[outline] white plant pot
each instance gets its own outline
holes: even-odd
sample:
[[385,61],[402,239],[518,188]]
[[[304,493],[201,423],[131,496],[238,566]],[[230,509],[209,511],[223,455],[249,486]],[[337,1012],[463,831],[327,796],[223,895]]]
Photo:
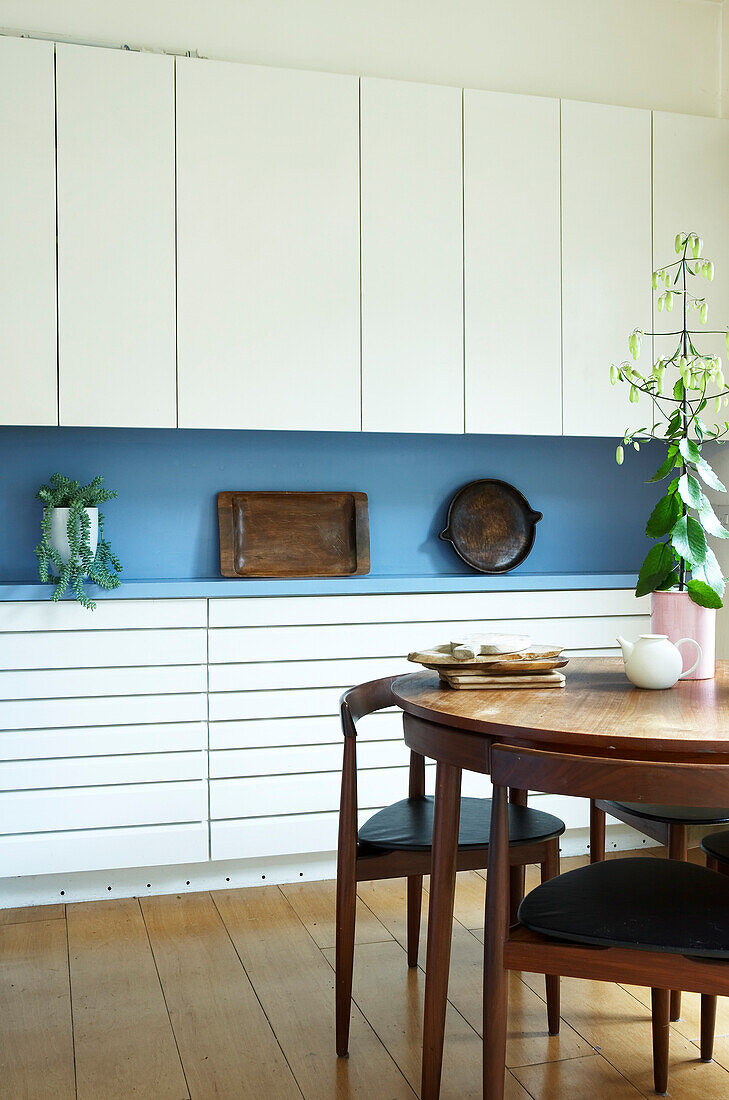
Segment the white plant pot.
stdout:
[[[52,510],[51,517],[50,538],[51,544],[60,556],[64,566],[70,561],[71,555],[68,538],[68,526],[69,508],[56,507]],[[89,518],[90,526],[89,539],[92,556],[96,553],[98,538],[98,508],[86,508],[85,511]]]

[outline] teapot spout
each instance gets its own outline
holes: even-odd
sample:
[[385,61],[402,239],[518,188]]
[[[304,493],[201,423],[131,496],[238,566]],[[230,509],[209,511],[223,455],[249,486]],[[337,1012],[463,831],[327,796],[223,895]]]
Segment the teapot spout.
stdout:
[[617,636],[616,640],[621,647],[624,661],[629,658],[634,648],[634,643],[630,642],[621,636]]

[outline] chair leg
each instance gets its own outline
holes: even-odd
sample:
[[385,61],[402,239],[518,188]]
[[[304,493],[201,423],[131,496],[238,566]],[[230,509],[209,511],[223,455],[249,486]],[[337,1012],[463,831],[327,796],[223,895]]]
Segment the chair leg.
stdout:
[[675,1022],[679,1020],[681,1015],[681,991],[676,990],[672,990],[670,997],[670,1021]]
[[508,930],[508,825],[506,795],[504,787],[495,787],[494,792],[488,878],[486,894],[483,1009],[483,1097],[489,1100],[504,1100],[509,975],[504,966],[504,943]]
[[407,953],[408,967],[413,968],[417,967],[421,916],[423,875],[412,875],[407,877]]
[[[701,1017],[700,1056],[702,1062],[713,1062],[713,1055],[717,1002],[717,997],[709,995],[701,995]],[[707,855],[706,860],[706,865],[709,870],[721,871],[718,861]]]
[[513,926],[518,923],[517,915],[519,907],[524,896],[525,888],[525,865],[512,865],[509,871],[509,905],[510,909],[509,914],[510,925]]
[[711,1062],[713,1058],[714,1037],[716,1020],[717,1000],[716,996],[708,995],[701,995],[701,1035],[700,1056],[702,1062]]
[[655,1091],[660,1095],[666,1095],[668,1082],[669,1038],[669,991],[664,989],[655,989],[651,989],[653,1053],[654,1065],[654,1081]]
[[590,864],[594,863],[604,861],[605,857],[605,829],[606,827],[604,811],[597,807],[594,800],[590,800]]
[[[668,858],[685,862],[688,855],[686,826],[681,825],[668,825]],[[681,1011],[681,991],[672,989],[670,999],[670,1021],[674,1022],[680,1019]]]
[[341,1057],[348,1055],[353,975],[356,910],[356,885],[354,868],[340,868],[337,879],[336,902],[336,944],[335,961],[336,1009],[336,1054]]
[[345,737],[338,842],[336,896],[335,981],[336,1052],[338,1056],[347,1056],[350,1026],[356,912],[357,815],[356,774],[356,746],[355,737]]
[[[701,1061],[706,1062],[713,1061],[713,1053],[717,1003],[717,997],[709,995],[702,995],[701,1000]],[[725,874],[729,874],[729,866],[720,863],[711,857],[706,856],[706,865],[708,869]]]
[[[545,975],[548,1027],[549,1036],[558,1035],[560,1030],[560,975]],[[541,881],[544,882],[551,878],[558,876],[560,871],[559,860],[559,841],[555,839],[549,843],[545,859],[541,865]]]

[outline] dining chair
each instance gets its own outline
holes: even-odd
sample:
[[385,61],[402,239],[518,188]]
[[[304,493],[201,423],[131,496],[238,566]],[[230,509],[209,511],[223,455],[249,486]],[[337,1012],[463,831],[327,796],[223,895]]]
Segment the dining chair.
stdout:
[[[729,831],[714,832],[702,838],[700,846],[706,857],[706,864],[708,868],[729,877]],[[709,1060],[713,1055],[713,1050],[716,1014],[716,998],[702,997],[701,1024],[701,1052],[702,1060]]]
[[[668,858],[686,861],[688,857],[689,831],[698,826],[720,825],[729,822],[729,809],[717,807],[686,807],[661,804],[643,805],[638,803],[598,800],[590,800],[590,862],[596,862],[605,859],[605,817],[607,813],[668,848]],[[681,990],[672,990],[670,996],[670,1021],[678,1021],[681,1013]],[[702,1042],[701,1059],[709,1062],[713,1055],[713,1027],[710,1041]],[[715,1017],[716,1005],[702,1001],[702,1020]],[[702,1024],[702,1038],[706,1031]]]
[[723,831],[705,836],[702,840],[700,846],[706,857],[707,867],[725,875],[729,875],[729,831]]
[[518,785],[551,793],[652,804],[657,795],[678,806],[720,798],[729,777],[729,765],[662,763],[587,757],[496,745],[491,753],[492,805],[489,886],[486,901],[484,1009],[484,1096],[491,1100],[503,1099],[509,970],[557,974],[580,978],[651,986],[654,1080],[656,1092],[663,1095],[667,1091],[669,1042],[669,989],[678,988],[714,996],[729,994],[729,877],[688,862],[641,857],[595,862],[545,882],[526,896],[519,906],[518,924],[509,930],[506,786]]
[[[406,877],[407,957],[408,967],[417,967],[423,876],[430,873],[434,800],[425,794],[425,761],[422,755],[410,752],[408,797],[378,811],[358,829],[356,743],[358,722],[366,716],[395,705],[391,688],[398,675],[361,684],[342,695],[340,709],[344,746],[339,825],[336,898],[336,1052],[341,1057],[348,1053],[353,973],[357,882]],[[554,815],[527,807],[523,790],[512,790],[507,811],[509,834],[507,856],[510,869],[511,911],[514,918],[523,893],[523,872],[528,864],[540,864],[542,881],[559,874],[559,838],[565,829],[565,823]],[[462,797],[461,806],[457,870],[482,869],[488,867],[491,799]],[[549,975],[546,980],[548,1033],[559,1033],[559,979]]]

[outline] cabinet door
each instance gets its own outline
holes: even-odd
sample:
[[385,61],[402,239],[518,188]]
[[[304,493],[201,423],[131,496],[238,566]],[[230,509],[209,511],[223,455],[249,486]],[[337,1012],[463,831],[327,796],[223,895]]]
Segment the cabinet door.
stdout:
[[464,102],[466,431],[484,433],[561,434],[561,378],[559,136],[559,107],[558,100],[466,90]]
[[461,89],[363,78],[361,86],[362,376],[362,427],[368,431],[462,432],[464,428],[463,386],[462,151],[462,96]]
[[3,154],[0,175],[0,338],[0,424],[57,425],[55,204],[54,71],[53,43],[0,36],[0,145]]
[[[653,123],[654,205],[654,263],[656,267],[675,262],[674,238],[678,232],[697,232],[704,240],[703,255],[715,262],[715,276],[710,284],[701,277],[689,277],[687,289],[697,296],[705,295],[709,306],[708,323],[703,327],[696,312],[688,312],[689,328],[696,331],[695,344],[699,352],[720,356],[727,376],[727,351],[723,335],[704,335],[702,330],[726,329],[729,319],[729,120],[655,112]],[[676,305],[671,315],[655,313],[655,331],[674,330],[682,324]],[[708,424],[729,419],[729,409],[723,407],[718,415],[711,401],[701,416]],[[673,354],[677,338],[656,337],[656,354]]]
[[177,61],[178,292],[180,426],[189,427],[354,430],[360,429],[358,126],[358,86],[356,78],[184,58]]
[[145,427],[175,426],[174,82],[174,61],[170,57],[119,50],[57,45],[59,337],[60,424]]
[[[650,331],[652,299],[651,164],[651,120],[649,111],[568,101],[562,103],[563,349],[564,435],[621,436],[627,427],[651,426],[654,413],[649,399],[630,406],[625,384],[610,385],[609,364],[629,359],[628,338],[634,327]],[[650,370],[651,342],[645,340],[640,367]]]

